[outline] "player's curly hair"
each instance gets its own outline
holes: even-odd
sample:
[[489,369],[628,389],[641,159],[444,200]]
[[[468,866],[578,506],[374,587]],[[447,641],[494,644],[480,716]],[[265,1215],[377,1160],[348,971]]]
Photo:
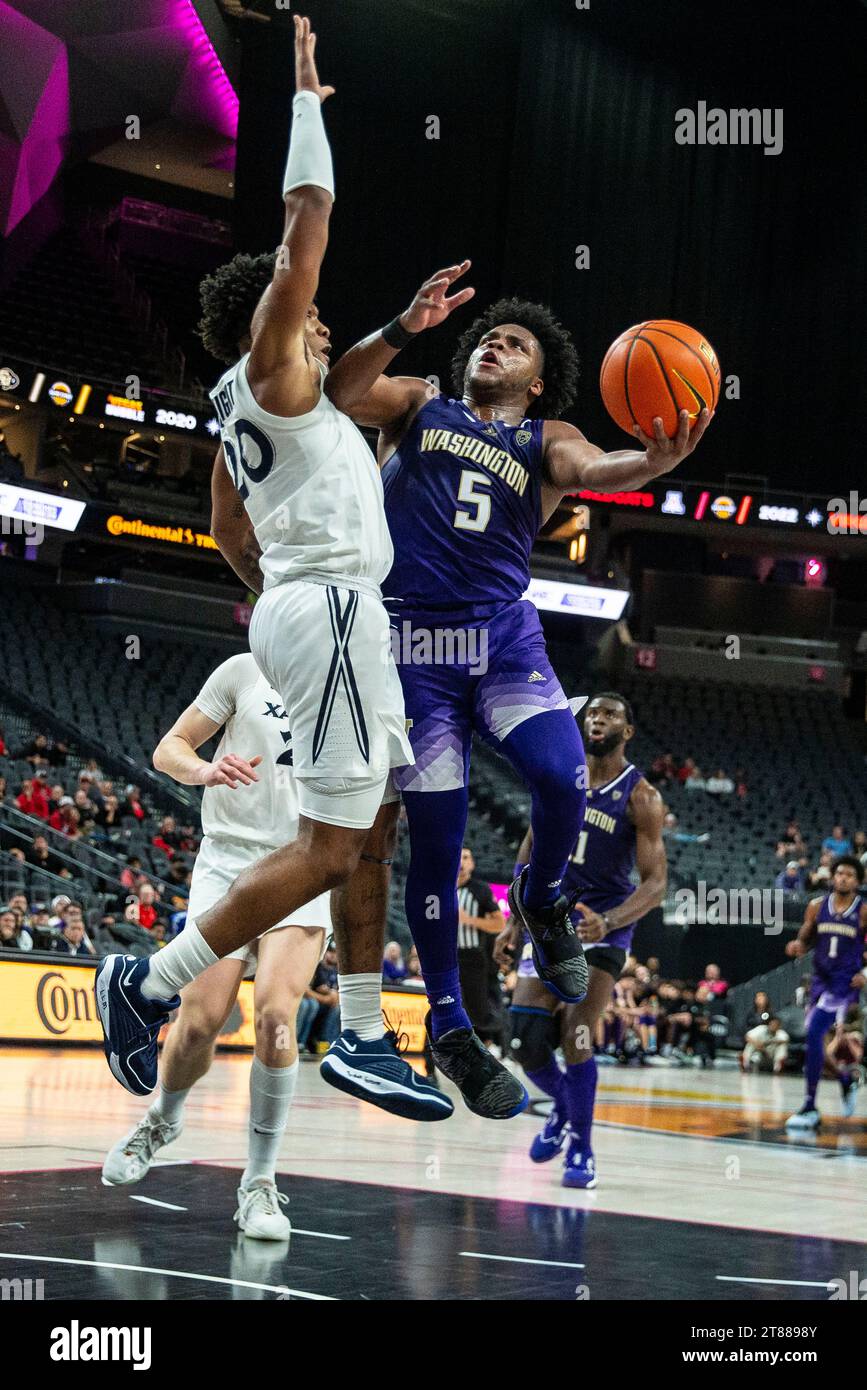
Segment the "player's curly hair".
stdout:
[[857,880],[860,885],[864,880],[864,867],[856,856],[852,855],[844,854],[835,858],[832,865],[832,874],[838,868],[843,866],[852,868],[855,872]]
[[275,253],[266,253],[255,256],[240,253],[205,278],[200,285],[200,297],[203,313],[197,329],[207,351],[220,361],[231,364],[239,357],[238,343],[249,331],[252,317],[257,304],[272,278],[276,258]]
[[465,373],[469,358],[483,335],[499,324],[516,323],[526,328],[538,341],[543,353],[543,368],[544,390],[528,407],[528,415],[541,415],[553,419],[559,418],[574,400],[579,372],[579,358],[568,332],[547,306],[514,297],[499,299],[474,321],[459,339],[451,364],[453,387],[458,398],[463,394]]

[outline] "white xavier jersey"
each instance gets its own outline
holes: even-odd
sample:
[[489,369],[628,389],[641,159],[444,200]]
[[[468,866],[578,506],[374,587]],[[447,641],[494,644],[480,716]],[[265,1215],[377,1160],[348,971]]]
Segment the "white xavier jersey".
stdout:
[[285,845],[297,837],[299,806],[292,766],[292,746],[288,720],[280,698],[260,672],[251,653],[243,653],[225,660],[210,676],[193,702],[207,717],[225,726],[214,759],[231,752],[249,760],[258,754],[263,760],[256,769],[258,782],[247,785],[207,787],[203,790],[202,823],[205,834],[274,847]]
[[[290,418],[269,414],[258,405],[246,380],[247,354],[225,373],[210,395],[218,417],[227,466],[251,520],[262,553],[261,564],[265,589],[290,579],[317,578],[330,583],[364,581],[378,587],[392,566],[393,550],[384,512],[382,484],[376,463],[359,430],[346,415],[336,409],[323,390],[315,407],[305,415]],[[319,363],[323,384],[326,368]]]

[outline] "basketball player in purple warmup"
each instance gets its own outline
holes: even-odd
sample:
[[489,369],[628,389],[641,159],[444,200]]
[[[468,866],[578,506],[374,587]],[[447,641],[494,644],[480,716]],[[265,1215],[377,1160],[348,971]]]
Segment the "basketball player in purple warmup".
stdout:
[[[842,1027],[851,1004],[856,1004],[867,981],[865,954],[867,947],[867,906],[858,892],[864,876],[863,867],[855,856],[842,855],[835,860],[832,878],[832,892],[809,901],[798,937],[786,945],[787,956],[799,957],[815,946],[806,1037],[805,1079],[806,1093],[802,1108],[787,1119],[786,1128],[792,1131],[814,1131],[821,1125],[821,1118],[816,1105],[816,1093],[825,1062],[824,1038],[832,1026]],[[844,1116],[851,1116],[854,1110],[857,1088],[856,1078],[850,1071],[841,1081]]]
[[[588,769],[587,805],[583,825],[564,876],[564,890],[576,904],[571,915],[587,955],[590,969],[587,996],[581,1003],[559,1008],[537,977],[528,948],[520,959],[512,1006],[515,1054],[531,1081],[555,1101],[541,1133],[533,1141],[529,1155],[536,1163],[552,1160],[568,1141],[562,1183],[566,1187],[593,1188],[597,1179],[591,1136],[597,1077],[593,1045],[594,1026],[605,1010],[628,954],[637,922],[664,899],[668,865],[662,835],[665,807],[660,794],[628,759],[625,749],[634,732],[634,717],[629,703],[619,694],[607,692],[594,696],[585,710],[583,730]],[[496,942],[495,956],[504,967],[511,968],[523,940],[522,924],[510,922]],[[518,857],[523,864],[533,839],[529,830]],[[561,1044],[567,1067],[563,1071],[553,1053]],[[639,872],[640,884],[634,888],[631,877],[634,868]]]
[[[582,824],[586,770],[580,732],[548,659],[537,610],[522,597],[530,580],[529,557],[537,532],[565,496],[583,486],[606,491],[638,487],[676,467],[698,443],[711,417],[704,409],[693,424],[683,410],[674,439],[654,420],[654,438],[635,430],[642,447],[605,453],[559,417],[573,400],[578,373],[577,353],[566,331],[547,307],[514,299],[500,300],[483,313],[461,337],[451,368],[455,398],[434,394],[427,380],[380,374],[418,331],[441,322],[448,311],[436,307],[446,290],[439,286],[429,294],[434,304],[419,314],[415,306],[351,349],[332,367],[325,390],[359,424],[378,428],[386,513],[396,554],[384,586],[405,654],[445,631],[465,644],[462,661],[398,660],[416,765],[397,774],[408,820],[411,854],[405,906],[428,990],[433,1057],[440,1069],[458,1085],[470,1110],[505,1119],[529,1103],[523,1087],[479,1042],[462,1005],[458,980],[456,883],[468,806],[468,765],[472,733],[477,732],[510,761],[532,791],[533,843],[530,860],[510,888],[510,904],[528,932],[538,976],[559,999],[578,1003],[587,990],[588,970],[560,884]],[[467,271],[468,261],[440,273],[450,285]]]

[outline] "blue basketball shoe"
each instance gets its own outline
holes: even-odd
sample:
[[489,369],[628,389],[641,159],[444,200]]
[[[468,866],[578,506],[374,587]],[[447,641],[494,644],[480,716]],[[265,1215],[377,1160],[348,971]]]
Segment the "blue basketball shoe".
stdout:
[[561,1185],[568,1188],[587,1189],[595,1188],[597,1181],[594,1156],[590,1150],[581,1151],[575,1138],[570,1141],[565,1160]]
[[437,1121],[450,1117],[454,1110],[453,1103],[437,1086],[418,1074],[400,1055],[398,1034],[388,1031],[380,1041],[362,1041],[353,1030],[344,1029],[332,1045],[320,1064],[320,1073],[327,1082],[338,1089],[396,1115],[415,1121]]
[[552,1108],[541,1131],[534,1137],[529,1152],[530,1159],[536,1163],[548,1162],[561,1152],[568,1132],[568,1124],[565,1114],[561,1115],[555,1103]]
[[97,967],[95,985],[96,1003],[104,1035],[104,1052],[112,1073],[124,1088],[136,1095],[147,1095],[156,1087],[158,1073],[158,1034],[173,1010],[180,1006],[180,997],[176,994],[170,1001],[150,1000],[142,996],[141,985],[149,969],[147,958],[113,954],[104,958]]

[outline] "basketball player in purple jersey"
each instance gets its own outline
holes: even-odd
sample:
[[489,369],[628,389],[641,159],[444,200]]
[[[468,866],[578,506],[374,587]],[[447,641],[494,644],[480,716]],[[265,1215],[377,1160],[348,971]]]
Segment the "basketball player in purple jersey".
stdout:
[[[568,1141],[562,1182],[565,1187],[593,1188],[597,1182],[591,1135],[597,1076],[593,1045],[594,1026],[604,1012],[625,963],[637,922],[664,899],[667,877],[667,859],[662,835],[665,807],[660,794],[628,759],[625,749],[635,730],[631,705],[619,694],[607,692],[594,696],[584,714],[584,740],[589,774],[584,822],[563,879],[564,889],[575,905],[571,916],[585,949],[590,969],[587,996],[581,1003],[560,1008],[537,976],[528,948],[520,958],[512,1006],[514,1052],[530,1079],[555,1101],[545,1125],[531,1146],[530,1157],[536,1162],[551,1161]],[[524,940],[521,923],[510,922],[496,942],[495,957],[508,969]],[[518,859],[524,861],[533,838],[529,830]],[[566,1064],[565,1072],[553,1054],[561,1044]],[[636,868],[640,882],[636,888],[631,879]]]
[[429,1024],[434,1059],[476,1113],[504,1119],[527,1106],[526,1091],[475,1037],[461,1001],[458,979],[456,882],[467,814],[469,750],[473,731],[493,744],[523,777],[532,793],[533,844],[530,860],[510,889],[510,901],[528,933],[539,978],[563,1001],[580,1001],[586,994],[588,971],[560,884],[582,823],[586,771],[580,733],[549,661],[536,608],[522,598],[530,582],[529,559],[536,533],[565,495],[581,487],[608,490],[638,487],[676,467],[701,438],[711,415],[703,410],[690,434],[688,415],[682,412],[675,438],[667,438],[658,419],[651,439],[636,429],[642,447],[605,453],[559,418],[574,398],[578,360],[569,336],[547,307],[515,299],[501,300],[479,317],[461,338],[452,364],[453,398],[433,392],[427,380],[380,375],[401,349],[421,330],[441,322],[450,310],[444,292],[470,265],[464,262],[438,274],[420,312],[417,305],[351,349],[331,370],[325,390],[359,424],[378,428],[386,511],[396,557],[383,589],[390,603],[415,765],[397,773],[408,820],[411,856],[405,903],[431,1006]]
[[[858,891],[864,876],[863,866],[856,857],[845,855],[836,858],[832,879],[832,892],[809,901],[798,937],[786,945],[786,955],[798,957],[815,947],[806,1036],[805,1080],[806,1094],[802,1108],[787,1120],[786,1127],[792,1131],[814,1131],[820,1126],[821,1118],[816,1106],[816,1093],[824,1064],[824,1038],[832,1026],[842,1027],[848,1008],[857,1002],[867,980],[865,953],[867,946],[867,907]],[[844,1116],[853,1114],[857,1087],[853,1074],[841,1077]]]

